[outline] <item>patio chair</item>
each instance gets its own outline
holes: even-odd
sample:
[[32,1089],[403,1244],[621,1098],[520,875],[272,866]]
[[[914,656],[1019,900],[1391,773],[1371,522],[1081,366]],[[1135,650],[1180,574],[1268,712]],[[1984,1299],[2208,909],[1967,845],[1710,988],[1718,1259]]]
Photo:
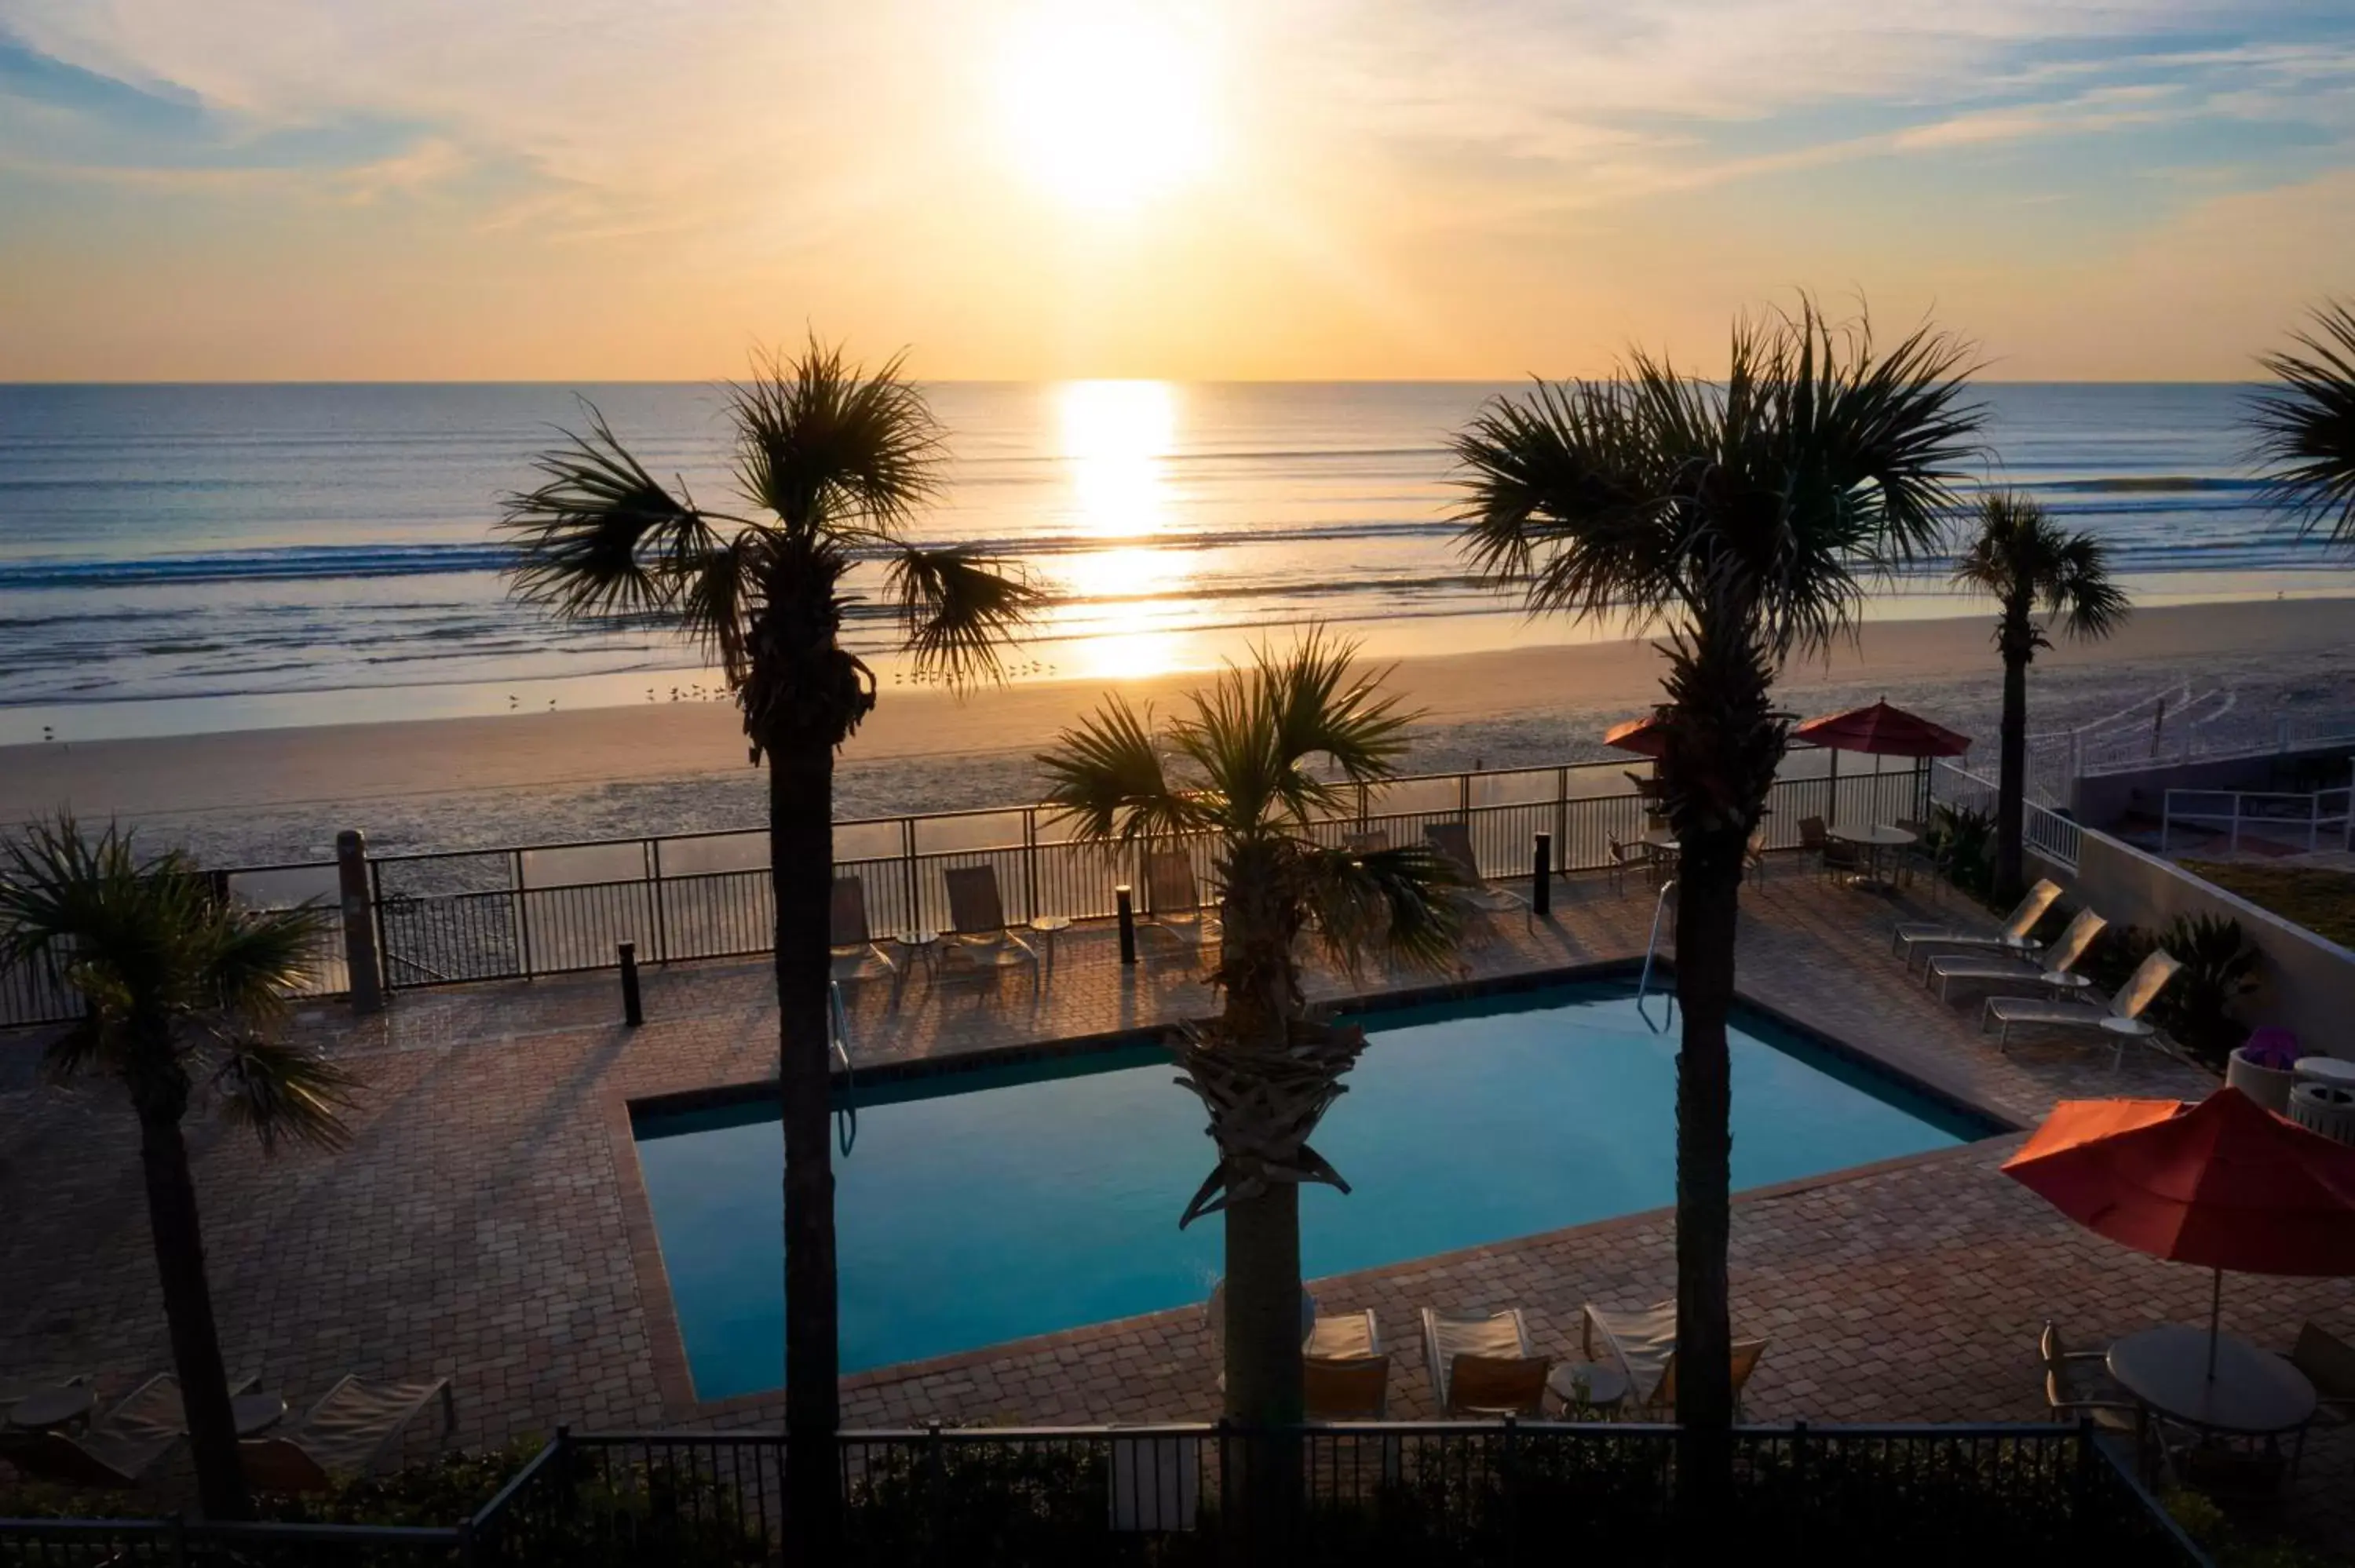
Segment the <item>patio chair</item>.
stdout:
[[1350,853],[1359,855],[1386,851],[1392,847],[1391,834],[1385,830],[1371,830],[1344,834],[1344,847]]
[[1753,832],[1745,845],[1744,855],[1744,872],[1751,881],[1760,885],[1765,882],[1767,864],[1765,856],[1768,840],[1768,829],[1763,821]]
[[[80,1433],[0,1431],[0,1457],[27,1478],[69,1486],[120,1489],[133,1488],[186,1436],[186,1423],[178,1380],[171,1373],[160,1373],[142,1383],[105,1414]],[[233,1394],[250,1391],[259,1380],[246,1377],[229,1389]]]
[[1892,929],[1892,952],[1903,958],[1910,971],[1917,948],[1926,959],[1933,948],[2001,948],[2025,953],[2037,950],[2029,935],[2049,909],[2062,895],[2062,887],[2048,878],[2036,883],[2009,916],[2000,931],[1995,934],[1963,932],[1937,923],[1901,922]]
[[899,979],[898,965],[872,937],[862,878],[854,874],[837,876],[833,880],[830,907],[830,957],[836,968],[836,980],[862,978],[869,959],[880,964],[884,972]]
[[1202,905],[1189,854],[1181,850],[1148,852],[1145,857],[1145,883],[1148,908],[1138,925],[1140,932],[1157,932],[1198,964],[1207,948],[1209,931],[1216,926],[1215,916]]
[[1304,1408],[1306,1418],[1313,1421],[1386,1420],[1391,1357],[1381,1350],[1375,1314],[1369,1310],[1317,1318],[1304,1347]]
[[1630,866],[1648,869],[1650,863],[1649,846],[1639,843],[1631,846],[1614,834],[1606,835],[1610,860],[1610,870],[1614,894],[1624,894],[1624,875]]
[[447,1377],[398,1383],[368,1383],[348,1375],[335,1384],[290,1433],[240,1441],[240,1455],[247,1479],[258,1491],[300,1493],[329,1490],[368,1470],[395,1442],[410,1420],[438,1396],[443,1410],[443,1436],[455,1430],[454,1404]]
[[1484,917],[1517,910],[1524,915],[1526,923],[1533,929],[1534,915],[1529,901],[1509,889],[1488,885],[1481,875],[1466,825],[1458,821],[1426,824],[1423,833],[1434,851],[1466,878],[1466,885],[1450,892],[1455,902],[1469,914]]
[[1516,1308],[1477,1318],[1444,1317],[1426,1308],[1421,1312],[1424,1346],[1434,1395],[1444,1416],[1540,1415],[1551,1360],[1533,1354],[1522,1311]]
[[[1934,869],[1924,848],[1928,841],[1928,824],[1917,820],[1899,818],[1893,821],[1893,826],[1914,836],[1913,842],[1897,853],[1894,863],[1902,882],[1910,887],[1917,873]],[[1933,887],[1937,886],[1937,880],[1933,876]]]
[[1866,852],[1859,846],[1839,837],[1827,830],[1819,858],[1819,869],[1826,878],[1843,876],[1861,876],[1870,871],[1870,863]]
[[2318,1419],[2329,1426],[2355,1423],[2355,1346],[2325,1330],[2310,1319],[2303,1323],[2297,1339],[2287,1358],[2313,1384],[2318,1396]]
[[[1582,1350],[1590,1361],[1614,1358],[1628,1375],[1630,1401],[1638,1405],[1648,1404],[1656,1393],[1676,1341],[1677,1305],[1673,1298],[1642,1309],[1607,1310],[1586,1303],[1582,1309]],[[1598,1354],[1597,1337],[1603,1341]]]
[[1007,927],[994,865],[948,868],[944,873],[953,924],[942,954],[944,968],[960,960],[971,965],[976,972],[994,972],[996,968],[1014,962],[1028,965],[1035,994],[1041,981],[1038,953]]
[[2103,1431],[2129,1435],[2140,1432],[2141,1409],[2099,1371],[2107,1363],[2105,1351],[2068,1351],[2055,1324],[2047,1319],[2039,1338],[2039,1351],[2044,1372],[2045,1397],[2051,1418],[2057,1423],[2073,1424],[2089,1418]]
[[2096,1029],[2115,1038],[2113,1071],[2122,1065],[2125,1046],[2131,1041],[2150,1039],[2158,1030],[2140,1016],[2183,966],[2162,949],[2154,949],[2129,977],[2105,1009],[2084,1003],[2021,997],[1989,997],[1982,1015],[1982,1034],[1990,1022],[1999,1024],[1998,1052],[2007,1051],[2009,1029],[2019,1023],[2065,1029]]
[[[1769,1342],[1764,1340],[1734,1340],[1730,1347],[1734,1419],[1738,1422],[1742,1418],[1742,1394]],[[1660,1376],[1647,1397],[1639,1398],[1636,1409],[1672,1420],[1676,1399],[1676,1352],[1672,1348],[1662,1363]]]
[[2041,962],[2008,954],[1983,951],[1940,954],[1930,959],[1923,975],[1925,987],[1935,979],[1941,1001],[1948,1001],[1949,988],[1954,980],[2002,982],[2041,977],[2051,982],[2073,973],[2107,923],[2104,918],[2089,908],[2079,911],[2052,946],[2042,954]]
[[1801,818],[1798,825],[1803,856],[1812,861],[1818,874],[1822,874],[1824,857],[1829,842],[1828,833],[1824,819],[1817,816]]

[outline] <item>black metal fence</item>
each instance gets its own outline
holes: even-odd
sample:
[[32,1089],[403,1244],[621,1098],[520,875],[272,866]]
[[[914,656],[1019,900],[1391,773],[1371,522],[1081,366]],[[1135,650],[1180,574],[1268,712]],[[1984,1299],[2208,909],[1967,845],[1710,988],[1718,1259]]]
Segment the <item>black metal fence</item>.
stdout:
[[[1236,1560],[1247,1541],[1252,1560],[1314,1564],[1689,1562],[1695,1521],[1681,1512],[1675,1427],[1507,1423],[1346,1425],[1252,1435],[1209,1425],[1018,1430],[968,1429],[847,1433],[840,1447],[846,1563],[866,1565],[1214,1564]],[[1735,1491],[1724,1517],[1703,1521],[1732,1560],[1936,1563],[2200,1563],[2204,1558],[2089,1429],[2049,1425],[1744,1428],[1735,1436]],[[749,1563],[789,1561],[782,1441],[773,1434],[561,1436],[497,1517],[477,1520],[474,1545],[486,1560]]]
[[[611,969],[619,942],[634,942],[642,963],[743,957],[769,951],[773,925],[766,831],[751,831],[377,857],[369,864],[382,980],[389,990]],[[1007,919],[1111,917],[1116,885],[1144,885],[1135,858],[1076,841],[1046,807],[1025,806],[837,822],[837,874],[859,876],[876,936],[947,927],[946,871],[978,864],[994,868]],[[1534,835],[1550,834],[1553,873],[1601,870],[1613,863],[1612,841],[1635,842],[1646,829],[1645,803],[1619,762],[1421,776],[1355,791],[1349,810],[1319,827],[1335,845],[1358,833],[1412,842],[1433,823],[1464,823],[1483,874],[1499,879],[1530,874]],[[1800,752],[1770,797],[1768,848],[1796,849],[1806,817],[1852,822],[1926,818],[1931,783],[1926,766],[1831,775],[1817,770],[1822,753]],[[223,876],[232,896],[269,906],[334,895],[336,868],[330,862],[231,870]],[[69,1018],[76,1003],[55,975],[0,970],[0,1027]],[[345,990],[340,938],[324,947],[310,990],[326,995]],[[1215,845],[1202,839],[1158,846],[1185,848],[1209,897]]]

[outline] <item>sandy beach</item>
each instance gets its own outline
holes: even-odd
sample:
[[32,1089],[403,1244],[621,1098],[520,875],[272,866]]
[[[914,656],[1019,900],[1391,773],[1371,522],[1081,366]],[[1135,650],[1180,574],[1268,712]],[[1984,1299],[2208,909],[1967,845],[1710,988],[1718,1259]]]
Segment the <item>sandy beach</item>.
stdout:
[[[762,798],[730,705],[704,703],[0,748],[0,821],[18,821],[67,806],[87,820],[119,817],[218,864],[313,857],[325,853],[338,827],[360,826],[381,850],[456,848],[748,826],[759,821]],[[2142,612],[2107,643],[2056,646],[2031,673],[2032,730],[2083,723],[2184,680],[2237,689],[2242,703],[2294,712],[2347,705],[2346,671],[2355,666],[2355,599],[2308,599],[2161,608]],[[1402,661],[1393,681],[1410,705],[1423,709],[1412,761],[1417,771],[1544,762],[1599,754],[1593,739],[1607,722],[1643,709],[1657,689],[1660,658],[1646,642],[1546,645],[1540,622],[1526,648]],[[1027,683],[967,694],[890,689],[841,761],[839,815],[852,817],[1029,799],[1037,789],[1032,753],[1103,694],[1101,682]],[[1782,687],[1793,710],[1809,715],[1887,694],[1993,745],[1998,675],[1984,616],[1870,623],[1859,644],[1789,672]],[[1132,701],[1167,703],[1199,680],[1188,674],[1126,683]]]

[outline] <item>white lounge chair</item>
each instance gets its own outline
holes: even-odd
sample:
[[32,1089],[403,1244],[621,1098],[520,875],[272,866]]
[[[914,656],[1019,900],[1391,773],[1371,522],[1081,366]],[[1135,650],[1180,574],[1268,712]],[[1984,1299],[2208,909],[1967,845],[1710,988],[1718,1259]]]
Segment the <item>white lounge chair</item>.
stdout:
[[1313,1421],[1386,1420],[1391,1357],[1381,1350],[1377,1320],[1371,1308],[1360,1311],[1317,1317],[1303,1348],[1304,1406],[1306,1418]]
[[1478,1318],[1445,1318],[1426,1308],[1422,1313],[1424,1346],[1434,1394],[1444,1416],[1540,1415],[1551,1360],[1534,1355],[1522,1313],[1518,1308]]
[[943,967],[961,963],[986,973],[1010,962],[1028,965],[1035,994],[1041,980],[1038,953],[1007,927],[994,866],[986,864],[946,869],[944,878],[950,904],[953,927],[943,952]]
[[1148,851],[1145,857],[1144,876],[1147,907],[1138,924],[1139,933],[1157,933],[1198,964],[1218,923],[1213,913],[1203,906],[1190,856],[1183,850]]
[[1936,980],[1941,1001],[1948,1000],[1950,984],[1955,980],[2003,982],[2038,978],[2056,992],[2072,983],[2069,979],[2107,922],[2091,909],[2081,910],[2039,961],[2003,953],[1981,951],[1934,955],[1924,969],[1924,985]]
[[1451,896],[1468,912],[1484,916],[1519,911],[1533,929],[1534,916],[1529,901],[1509,889],[1490,885],[1482,877],[1466,825],[1460,822],[1437,822],[1425,825],[1424,835],[1435,852],[1454,866],[1464,879],[1465,885],[1451,890]]
[[1586,1304],[1582,1310],[1582,1349],[1589,1361],[1614,1360],[1627,1375],[1630,1400],[1638,1406],[1653,1404],[1677,1340],[1677,1303],[1671,1298],[1641,1309],[1610,1310]]
[[1972,933],[1933,923],[1907,922],[1895,926],[1891,950],[1905,959],[1909,971],[1917,948],[1924,954],[1936,948],[1999,948],[2025,954],[2037,950],[2029,935],[2062,892],[2058,884],[2043,878],[2031,887],[1998,934]]
[[257,1490],[287,1493],[325,1491],[366,1472],[390,1446],[411,1419],[438,1395],[444,1414],[443,1436],[455,1430],[455,1413],[448,1378],[375,1385],[348,1375],[334,1385],[289,1434],[240,1441],[240,1457],[248,1480]]
[[2019,997],[1989,997],[1982,1017],[1982,1034],[1991,1023],[1999,1024],[1998,1051],[2007,1050],[2009,1028],[2019,1023],[2069,1029],[2098,1029],[2115,1039],[2113,1071],[2121,1066],[2126,1045],[2132,1041],[2149,1039],[2157,1028],[2140,1016],[2183,966],[2162,949],[2154,949],[2132,974],[2105,1008],[2082,1003]]

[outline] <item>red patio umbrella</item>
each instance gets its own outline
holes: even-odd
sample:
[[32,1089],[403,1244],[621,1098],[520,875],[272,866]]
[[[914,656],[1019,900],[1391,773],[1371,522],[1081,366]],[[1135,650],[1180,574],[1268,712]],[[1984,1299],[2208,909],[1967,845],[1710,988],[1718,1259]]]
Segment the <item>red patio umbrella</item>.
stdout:
[[1792,731],[1792,738],[1829,748],[1915,758],[1962,755],[1970,748],[1970,738],[1891,705],[1883,699],[1870,705],[1807,721]]
[[1661,715],[1656,714],[1614,725],[1603,736],[1603,744],[1655,759],[1662,758],[1666,747],[1665,725]]
[[2228,1086],[2198,1103],[2127,1099],[2061,1102],[2027,1144],[2001,1168],[2090,1231],[2154,1256],[2212,1268],[2216,1276],[2211,1294],[2211,1373],[2221,1307],[2221,1272],[2323,1277],[2355,1276],[2355,1150],[2291,1123]]

